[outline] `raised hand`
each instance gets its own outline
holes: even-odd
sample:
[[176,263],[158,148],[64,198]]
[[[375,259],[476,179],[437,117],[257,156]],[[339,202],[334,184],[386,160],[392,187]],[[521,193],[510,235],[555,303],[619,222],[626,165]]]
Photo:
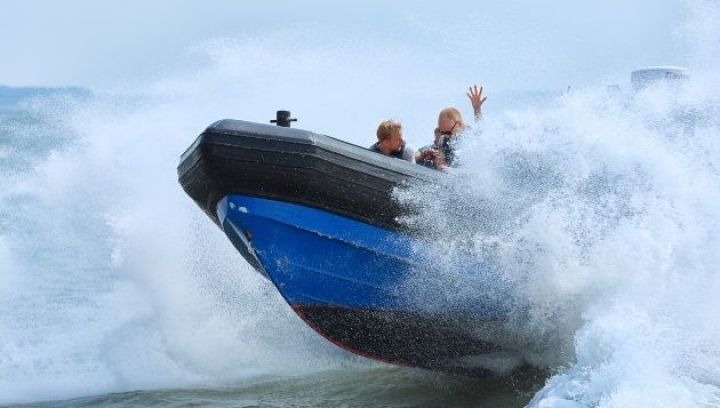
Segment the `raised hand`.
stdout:
[[469,87],[469,91],[467,95],[471,101],[475,117],[477,118],[481,117],[482,113],[482,104],[486,101],[487,97],[482,96],[483,89],[482,85],[478,90],[478,85],[474,85]]

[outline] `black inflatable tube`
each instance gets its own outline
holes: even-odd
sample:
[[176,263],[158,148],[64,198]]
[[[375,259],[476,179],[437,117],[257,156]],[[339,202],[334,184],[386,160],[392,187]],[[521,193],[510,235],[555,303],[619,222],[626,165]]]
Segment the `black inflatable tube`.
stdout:
[[214,222],[218,223],[216,212],[217,202],[228,194],[242,194],[300,204],[327,211],[391,230],[400,229],[396,218],[407,210],[391,197],[393,189],[409,182],[432,182],[440,176],[438,172],[398,159],[385,156],[337,139],[302,130],[235,120],[221,120],[208,127],[182,156],[178,169],[179,180],[183,188]]

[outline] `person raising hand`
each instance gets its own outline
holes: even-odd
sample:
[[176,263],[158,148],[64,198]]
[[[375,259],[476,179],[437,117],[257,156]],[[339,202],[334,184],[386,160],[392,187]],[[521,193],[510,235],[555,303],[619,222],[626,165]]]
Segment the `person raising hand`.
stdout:
[[[463,119],[461,112],[455,107],[448,107],[441,110],[438,116],[438,125],[435,131],[435,135],[433,144],[422,148],[416,153],[416,162],[425,166],[439,170],[444,171],[457,164],[455,160],[458,137],[465,131],[467,127]],[[487,99],[483,94],[483,86],[472,85],[466,94],[470,100],[473,110],[474,116],[476,121],[480,120],[482,116],[482,107]]]

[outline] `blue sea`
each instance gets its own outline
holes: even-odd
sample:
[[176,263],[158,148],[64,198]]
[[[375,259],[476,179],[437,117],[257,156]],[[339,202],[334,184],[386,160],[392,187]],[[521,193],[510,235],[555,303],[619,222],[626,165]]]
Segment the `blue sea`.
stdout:
[[[486,117],[466,133],[458,154],[463,165],[447,174],[451,189],[406,191],[396,197],[423,210],[403,222],[426,228],[435,242],[431,275],[409,277],[406,288],[431,306],[435,297],[469,303],[484,296],[456,273],[491,257],[526,308],[508,318],[508,340],[521,346],[523,369],[500,363],[493,378],[468,378],[382,364],[343,352],[304,325],[266,280],[250,268],[214,224],[186,197],[177,182],[176,167],[180,155],[209,123],[227,117],[265,122],[274,114],[266,107],[291,108],[300,119],[297,126],[368,146],[373,140],[374,114],[358,112],[346,117],[320,115],[324,103],[333,103],[334,87],[320,87],[303,101],[314,82],[282,95],[283,107],[263,90],[274,74],[266,68],[294,63],[292,49],[264,65],[237,61],[249,52],[242,44],[226,48],[215,63],[191,77],[167,78],[148,85],[105,89],[57,88],[0,88],[0,406],[78,407],[101,406],[366,407],[720,407],[720,208],[720,71],[698,65],[683,88],[661,84],[639,91],[609,92],[604,82],[570,90],[516,91],[490,95]],[[407,127],[406,139],[416,147],[429,142],[434,116],[431,112],[427,134],[418,131],[426,121]],[[325,68],[311,64],[294,79],[321,78]]]

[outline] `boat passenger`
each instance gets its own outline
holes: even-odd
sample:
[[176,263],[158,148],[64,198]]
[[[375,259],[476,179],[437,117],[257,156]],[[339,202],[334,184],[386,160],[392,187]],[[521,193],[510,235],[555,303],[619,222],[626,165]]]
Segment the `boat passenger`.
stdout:
[[[444,171],[456,164],[455,157],[455,151],[458,137],[467,127],[459,110],[453,107],[448,107],[441,110],[438,119],[438,126],[435,130],[435,136],[433,144],[422,148],[416,154],[416,162],[425,166],[439,170]],[[482,106],[487,98],[482,96],[483,88],[475,85],[470,87],[467,95],[471,102],[473,108],[475,120],[480,121],[482,114]]]
[[391,120],[387,120],[380,123],[376,132],[378,141],[368,148],[370,150],[385,155],[409,161],[414,163],[415,159],[415,153],[413,149],[405,143],[403,139],[401,123]]

